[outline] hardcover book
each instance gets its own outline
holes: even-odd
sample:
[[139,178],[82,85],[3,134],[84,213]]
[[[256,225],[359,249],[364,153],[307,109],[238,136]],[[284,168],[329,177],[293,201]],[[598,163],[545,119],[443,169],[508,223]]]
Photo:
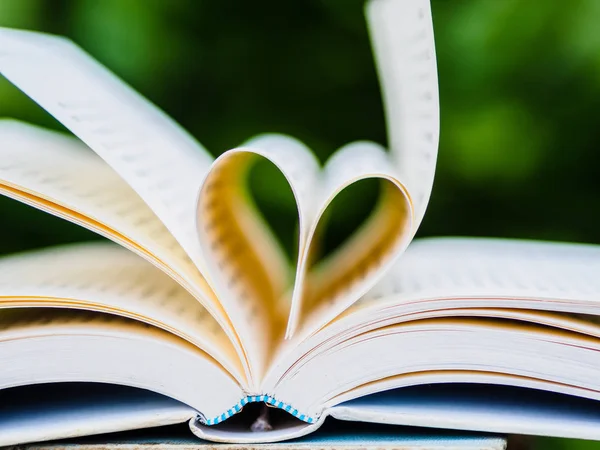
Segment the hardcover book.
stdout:
[[[0,259],[0,386],[11,400],[2,401],[0,445],[181,423],[205,440],[235,443],[272,442],[300,437],[317,430],[328,416],[342,420],[481,431],[600,438],[600,338],[600,248],[589,245],[464,238],[412,240],[424,215],[432,188],[439,136],[439,102],[431,10],[427,0],[372,0],[366,8],[384,96],[389,133],[389,148],[365,141],[351,143],[338,150],[322,167],[308,148],[292,136],[261,134],[214,159],[194,138],[73,43],[63,38],[22,30],[0,29],[0,73],[71,131],[74,137],[11,120],[0,120],[0,193],[95,231],[108,239],[16,254]],[[269,161],[284,175],[295,197],[298,215],[296,260],[291,265],[248,191],[247,174],[258,161]],[[333,252],[323,257],[319,245],[331,201],[349,186],[371,178],[380,184],[379,199],[367,221]],[[94,383],[94,388],[51,401],[20,402],[23,386],[42,386],[55,392],[72,383]],[[104,386],[136,387],[139,393],[102,394]],[[249,425],[237,419],[261,404]]]

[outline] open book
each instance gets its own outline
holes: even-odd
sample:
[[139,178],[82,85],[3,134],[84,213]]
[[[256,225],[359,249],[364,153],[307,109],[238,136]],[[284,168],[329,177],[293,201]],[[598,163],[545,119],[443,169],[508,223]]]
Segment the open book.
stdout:
[[[0,121],[0,191],[7,196],[84,226],[109,239],[105,242],[71,245],[5,257],[0,260],[0,361],[0,388],[39,384],[83,382],[128,386],[163,395],[145,406],[123,395],[110,404],[68,396],[74,404],[51,420],[23,425],[31,413],[5,413],[10,420],[0,437],[2,444],[189,421],[192,431],[203,438],[231,442],[277,441],[311,433],[329,416],[341,419],[451,428],[600,438],[600,419],[589,411],[565,422],[558,409],[499,408],[493,416],[445,395],[420,403],[407,387],[422,385],[482,385],[511,386],[600,400],[600,276],[600,248],[578,245],[474,239],[429,239],[410,243],[424,215],[433,183],[439,132],[437,80],[431,12],[427,0],[373,0],[367,9],[387,110],[390,150],[368,141],[345,145],[321,168],[309,149],[290,136],[263,134],[214,159],[196,141],[160,111],[66,39],[26,31],[0,29],[0,72],[71,131],[77,138],[10,120]],[[299,217],[296,260],[291,265],[248,193],[247,173],[258,160],[269,160],[284,174],[295,197]],[[334,197],[349,186],[367,178],[380,180],[380,198],[370,217],[346,242],[325,258],[319,257],[319,228]],[[288,419],[272,425],[266,408],[249,428],[234,426],[239,412],[256,402],[279,408]],[[35,412],[52,418],[52,409],[35,408]]]

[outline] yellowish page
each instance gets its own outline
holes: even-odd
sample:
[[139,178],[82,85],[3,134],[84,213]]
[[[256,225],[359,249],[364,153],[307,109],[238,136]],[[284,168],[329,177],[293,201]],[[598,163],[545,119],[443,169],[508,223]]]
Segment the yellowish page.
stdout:
[[[408,195],[385,151],[376,144],[368,142],[356,142],[341,149],[328,161],[322,172],[316,213],[309,223],[306,250],[300,254],[298,264],[299,268],[288,326],[288,338],[298,327],[302,328],[299,338],[315,331],[347,308],[376,283],[388,267],[402,252],[411,238],[412,206]],[[331,255],[322,261],[315,261],[314,253],[318,250],[318,228],[327,208],[338,193],[352,184],[365,179],[378,179],[382,182],[381,197],[374,212],[353,236]]]
[[[245,381],[243,369],[234,348],[218,323],[197,301],[178,284],[161,271],[131,252],[111,243],[100,242],[96,243],[62,246],[0,258],[0,308],[47,307],[61,307],[101,311],[132,318],[164,329],[189,341],[213,357],[243,385]],[[45,314],[51,320],[52,314]]]
[[305,227],[309,227],[315,195],[319,186],[319,169],[317,161],[309,150],[295,139],[281,135],[270,134],[257,137],[238,148],[228,151],[216,160],[203,185],[199,196],[197,220],[198,232],[207,270],[206,274],[239,335],[252,369],[253,378],[257,384],[267,369],[273,350],[282,338],[286,319],[289,312],[289,293],[293,279],[293,270],[270,229],[261,217],[250,196],[247,184],[248,171],[258,159],[263,158],[275,164],[287,179],[297,202],[300,220],[299,247],[304,247],[306,238]]
[[199,250],[194,225],[196,197],[202,180],[213,159],[198,143],[166,115],[135,92],[69,40],[39,33],[0,28],[0,73],[58,120],[105,160],[133,188],[165,225],[194,263],[200,264]]
[[[75,382],[115,384],[150,390],[194,408],[188,418],[194,418],[198,415],[213,417],[235,404],[243,395],[243,390],[232,376],[209,355],[190,343],[159,328],[115,315],[61,308],[50,314],[47,308],[3,310],[0,319],[0,360],[12,362],[0,375],[0,390],[25,385]],[[42,409],[33,422],[42,429],[36,432],[42,437],[50,431],[50,437],[67,439],[76,429],[72,426],[68,433],[56,435],[54,426],[42,423],[47,419],[64,420],[71,426],[74,421],[62,414],[44,414],[43,408],[53,405],[41,402]],[[7,433],[5,420],[0,442],[23,443],[23,435],[31,437],[31,420],[28,425],[30,433],[21,433],[21,438],[14,439],[13,427]],[[80,425],[89,432],[102,432],[106,424],[101,415],[92,419],[92,426],[84,420]],[[113,429],[122,411],[118,402],[111,402],[113,417],[108,419]],[[117,430],[127,424],[118,423]],[[12,407],[12,404],[3,404],[3,408]],[[77,411],[71,411],[70,415],[77,415]],[[152,409],[152,401],[146,405]],[[64,403],[58,410],[65,409]],[[99,412],[92,410],[92,416]]]
[[[349,306],[379,278],[369,272],[382,274],[383,270],[374,270],[375,267],[383,267],[381,253],[399,256],[403,245],[395,245],[393,241],[406,232],[402,219],[385,219],[385,214],[390,214],[393,202],[407,214],[412,215],[409,236],[413,236],[422,220],[430,195],[434,176],[439,136],[439,106],[435,52],[430,4],[428,0],[372,0],[367,7],[367,13],[380,76],[386,111],[390,152],[390,161],[384,164],[381,172],[394,179],[407,192],[409,207],[404,196],[397,195],[395,200],[388,200],[388,205],[378,210],[381,214],[369,222],[345,249],[333,258],[313,276],[308,275],[310,255],[299,263],[307,279],[306,288],[298,288],[294,295],[288,329],[289,338],[302,320],[305,324],[304,334],[313,332]],[[362,172],[367,172],[361,165],[371,166],[381,160],[366,151],[360,154],[332,157],[332,170],[325,177],[324,196],[341,187]],[[344,159],[343,170],[334,170],[335,164]],[[394,234],[393,223],[399,229]],[[386,262],[392,262],[395,257],[389,257]],[[371,248],[368,242],[376,242]],[[377,220],[388,225],[377,224]]]
[[104,162],[79,141],[65,135],[11,120],[2,120],[0,124],[0,191],[4,194],[89,228],[136,252],[163,270],[181,284],[201,302],[222,325],[233,339],[234,335],[218,301],[203,277],[185,252],[159,219],[139,196]]
[[0,120],[0,187],[6,195],[19,199],[81,224],[117,241],[144,256],[205,298],[210,295],[210,290],[189,258],[160,220],[140,197],[103,161],[78,140],[59,133],[12,120]]
[[433,318],[499,317],[570,329],[579,333],[597,335],[600,312],[600,247],[595,245],[573,244],[520,240],[474,238],[431,238],[415,240],[379,283],[360,299],[321,330],[292,349],[286,349],[271,370],[266,383],[271,387],[293,365],[300,365],[318,353],[345,343],[357,335],[401,323]]
[[14,121],[0,121],[0,192],[8,196],[93,230],[133,251],[148,260],[169,275],[195,297],[218,322],[234,345],[245,365],[245,359],[235,331],[209,285],[185,252],[169,231],[143,200],[102,160],[78,140],[64,135]]

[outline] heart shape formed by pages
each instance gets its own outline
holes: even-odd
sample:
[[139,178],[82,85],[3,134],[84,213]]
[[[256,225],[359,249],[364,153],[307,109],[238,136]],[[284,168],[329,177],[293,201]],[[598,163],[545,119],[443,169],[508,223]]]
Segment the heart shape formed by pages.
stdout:
[[[160,268],[191,295],[189,299],[197,308],[196,299],[215,321],[211,326],[197,326],[198,316],[178,307],[177,320],[195,330],[195,339],[226,363],[233,377],[245,384],[246,393],[271,394],[268,374],[291,369],[285,360],[300,361],[303,344],[371,288],[411,240],[425,212],[433,181],[439,133],[439,109],[434,41],[428,0],[383,0],[370,2],[367,9],[382,86],[388,126],[388,153],[374,143],[360,142],[343,147],[321,168],[310,151],[295,139],[278,135],[264,135],[224,154],[216,159],[182,128],[67,39],[20,30],[0,29],[0,73],[61,123],[114,170],[114,178],[105,177],[96,170],[68,169],[53,161],[53,175],[34,169],[37,161],[27,160],[28,169],[4,161],[4,193],[87,227],[127,247]],[[246,176],[254,161],[262,160],[274,165],[284,175],[295,198],[298,215],[298,253],[291,276],[289,264],[246,189]],[[381,187],[379,201],[367,221],[330,256],[319,259],[319,235],[336,196],[352,186],[359,187],[368,179],[378,180]],[[148,313],[148,323],[161,323],[170,332],[186,328],[167,325],[164,317],[154,318],[162,306]],[[35,141],[40,148],[49,145],[36,131]]]
[[[226,152],[214,162],[202,185],[198,201],[197,226],[208,278],[238,333],[243,334],[258,326],[271,332],[264,335],[271,340],[281,337],[285,328],[288,338],[295,334],[306,336],[316,331],[352,304],[373,285],[402,251],[411,237],[413,209],[409,195],[397,176],[386,152],[375,143],[357,142],[343,147],[321,168],[310,150],[298,141],[283,135],[264,135],[250,141],[243,146]],[[246,187],[246,177],[251,166],[262,157],[275,165],[285,177],[294,195],[298,212],[298,250],[293,281],[290,286],[287,261],[274,236],[255,206]],[[324,213],[337,195],[349,186],[366,179],[378,179],[382,185],[380,199],[370,216],[361,227],[332,254],[321,260],[317,259],[317,231],[322,223]],[[249,341],[240,335],[242,343]]]

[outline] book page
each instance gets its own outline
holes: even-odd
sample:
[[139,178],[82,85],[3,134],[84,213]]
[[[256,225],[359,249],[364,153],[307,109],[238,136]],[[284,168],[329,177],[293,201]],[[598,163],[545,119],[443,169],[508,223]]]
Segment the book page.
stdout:
[[217,299],[203,277],[177,241],[142,199],[104,162],[78,140],[65,135],[11,120],[0,120],[0,192],[6,195],[93,230],[132,250],[159,267],[193,294],[220,323],[234,342],[236,338]]
[[[103,384],[66,383],[50,385],[39,385],[7,389],[0,391],[0,445],[23,450],[57,450],[55,443],[44,444],[39,442],[118,432],[185,423],[196,417],[197,413],[192,407],[168,397],[146,390]],[[88,445],[80,441],[76,446],[81,450],[100,450],[88,439]],[[119,447],[109,445],[104,445],[104,449]],[[36,442],[31,445],[22,445],[29,442]],[[136,448],[144,448],[143,444]]]
[[597,336],[600,322],[600,247],[592,245],[501,239],[465,238],[430,238],[413,241],[403,255],[376,286],[317,333],[292,348],[283,348],[280,356],[267,377],[267,384],[272,385],[293,365],[313,354],[316,350],[343,344],[359,334],[397,324],[405,324],[432,318],[496,317],[566,329],[582,334]]
[[142,321],[164,329],[191,342],[212,356],[238,380],[243,383],[244,376],[239,359],[231,343],[215,319],[190,295],[178,284],[159,270],[133,253],[111,243],[96,243],[67,245],[0,258],[0,308],[33,307],[60,307],[93,310],[112,313]]
[[406,185],[415,209],[415,232],[423,217],[432,190],[439,140],[439,106],[437,72],[430,0],[371,0],[367,5],[367,15],[384,99],[387,121],[389,147],[399,174],[399,179]]
[[194,262],[200,264],[199,249],[194,227],[195,203],[200,184],[212,161],[210,155],[184,131],[163,113],[140,96],[69,40],[39,33],[0,28],[0,73],[57,119],[105,160],[140,196],[156,214]]
[[[403,185],[396,176],[396,172],[384,150],[376,144],[368,142],[356,142],[338,150],[323,168],[317,213],[309,228],[306,251],[300,256],[297,286],[288,325],[288,337],[299,325],[302,329],[301,335],[310,334],[342,312],[363,295],[384,273],[391,263],[400,255],[412,236],[412,206]],[[324,260],[315,262],[315,254],[318,249],[319,226],[327,208],[339,192],[354,183],[369,178],[381,180],[382,186],[380,200],[374,211],[364,224],[339,248]]]
[[[542,381],[502,374],[480,373],[440,372],[404,377],[410,380],[403,381],[408,387],[369,396],[341,404],[332,408],[329,414],[340,420],[394,424],[407,426],[475,431],[489,433],[551,436],[578,439],[600,440],[600,416],[596,401],[578,398],[592,393],[569,386],[550,385]],[[567,393],[546,392],[549,390],[560,390]],[[456,448],[467,448],[461,445]]]
[[596,398],[600,398],[600,386],[598,382],[599,343],[597,338],[559,329],[519,321],[476,317],[478,318],[439,318],[392,325],[367,331],[333,346],[317,348],[309,356],[290,367],[272,394],[280,401],[290,404],[299,411],[312,417],[319,414],[324,402],[359,386],[396,375],[417,374],[430,371],[493,372],[544,380],[558,389],[566,385],[589,391]]
[[269,358],[278,340],[282,337],[286,319],[289,312],[289,293],[293,280],[293,270],[270,229],[253,203],[247,185],[248,171],[259,158],[265,158],[274,164],[286,178],[296,199],[300,219],[299,248],[305,245],[305,227],[310,226],[309,221],[313,212],[315,195],[318,190],[319,171],[318,164],[312,153],[303,144],[287,136],[270,134],[256,137],[241,147],[228,151],[216,160],[201,189],[198,204],[198,232],[209,278],[215,291],[228,314],[245,348],[257,382],[267,367]]
[[[377,308],[415,301],[431,299],[504,298],[505,307],[518,307],[528,300],[537,300],[538,309],[548,309],[560,301],[587,305],[589,313],[599,313],[600,299],[600,247],[591,245],[528,241],[523,240],[468,238],[436,238],[415,241],[379,284],[356,304],[355,308]],[[586,309],[578,309],[578,313],[585,313]],[[536,308],[533,304],[527,308]]]
[[[366,6],[386,109],[390,154],[395,177],[406,188],[414,214],[411,235],[415,233],[423,217],[430,195],[434,176],[439,136],[439,106],[435,52],[429,0],[410,1],[406,0],[373,0]],[[313,308],[303,304],[313,303],[323,307],[322,311],[309,313],[321,320],[307,320],[306,333],[310,333],[342,311],[356,300],[356,295],[362,295],[369,283],[358,283],[356,290],[348,290],[348,286],[354,284],[346,278],[357,278],[349,274],[365,272],[365,263],[359,255],[351,255],[349,250],[360,245],[348,245],[348,254],[340,254],[335,263],[329,266],[333,269],[319,277],[327,281],[332,273],[342,272],[337,281],[324,288],[317,288],[318,294],[308,294],[314,300],[300,299],[308,296],[298,292],[294,297],[287,335],[291,336],[302,316]],[[343,261],[357,260],[356,266],[349,271],[336,266]],[[368,242],[374,236],[365,232],[362,239],[357,237],[356,241]],[[324,308],[324,303],[336,302],[337,307]],[[373,163],[370,157],[364,157],[363,161],[368,165]],[[384,245],[391,243],[385,239],[378,243]],[[345,299],[342,304],[338,299]]]
[[[0,360],[11,362],[10,367],[0,372],[0,389],[4,390],[13,387],[59,383],[101,383],[100,389],[108,384],[148,390],[185,403],[197,411],[197,417],[214,417],[229,408],[243,397],[244,390],[232,376],[210,356],[189,342],[154,326],[114,315],[68,309],[23,308],[4,311],[0,318]],[[1,407],[16,406],[8,404]]]

